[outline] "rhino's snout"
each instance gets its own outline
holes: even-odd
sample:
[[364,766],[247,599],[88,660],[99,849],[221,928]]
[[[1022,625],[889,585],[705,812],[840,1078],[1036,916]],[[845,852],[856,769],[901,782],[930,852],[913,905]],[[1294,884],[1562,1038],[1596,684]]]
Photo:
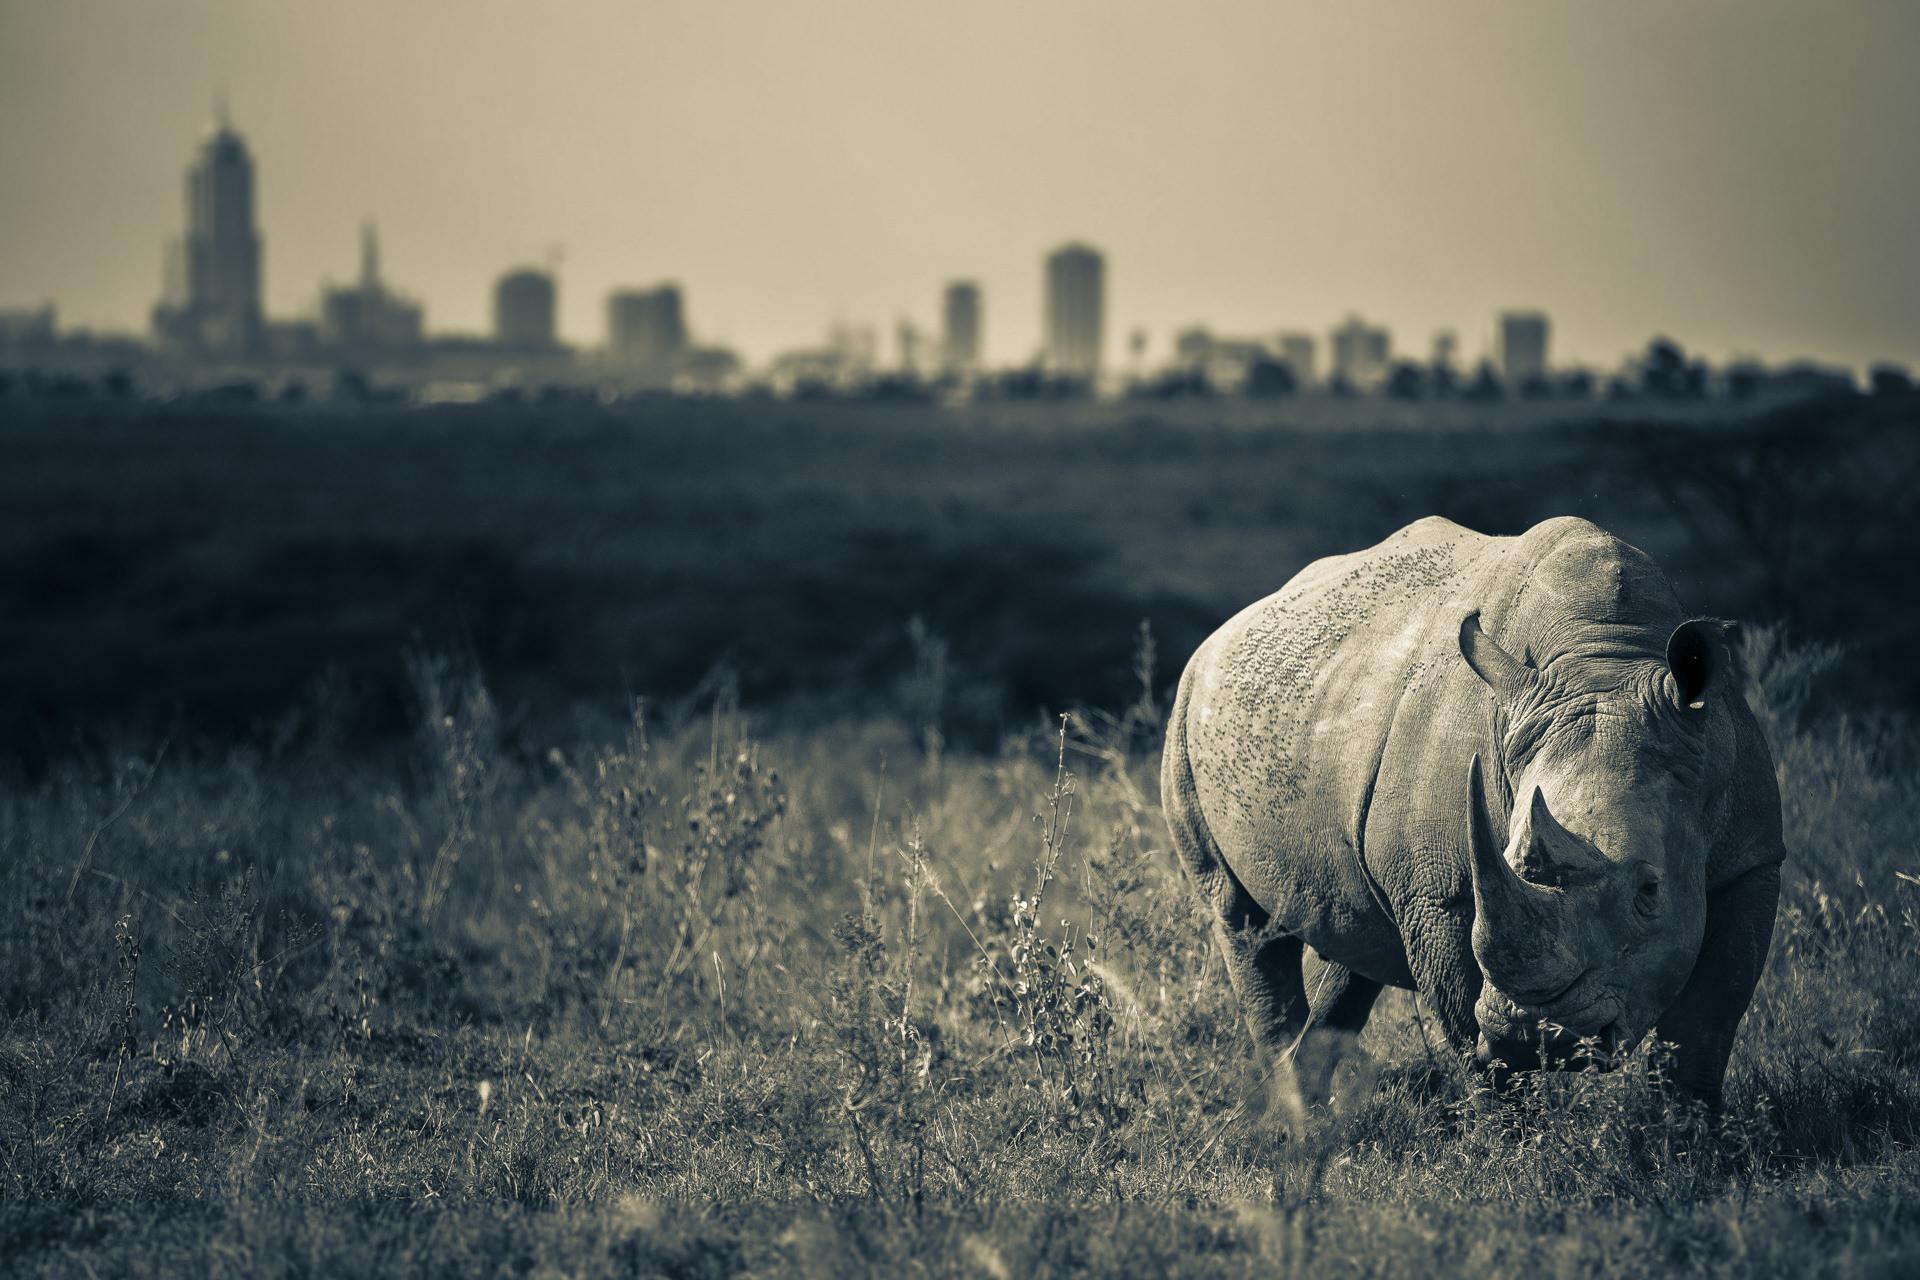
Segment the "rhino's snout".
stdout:
[[1578,980],[1562,995],[1574,998],[1544,1006],[1522,1005],[1490,985],[1483,990],[1474,1012],[1480,1028],[1474,1058],[1482,1066],[1498,1060],[1515,1069],[1530,1069],[1543,1064],[1563,1065],[1580,1057],[1589,1045],[1597,1046],[1601,1062],[1614,1056],[1626,1039],[1619,1022],[1623,1011],[1618,1000],[1603,993],[1583,997]]
[[1559,1067],[1582,1064],[1590,1058],[1597,1065],[1609,1067],[1625,1042],[1617,1024],[1610,1024],[1591,1034],[1582,1035],[1548,1022],[1541,1025],[1530,1037],[1494,1038],[1482,1029],[1477,1038],[1474,1059],[1478,1066],[1487,1067],[1497,1062],[1513,1070],[1534,1070],[1542,1066]]

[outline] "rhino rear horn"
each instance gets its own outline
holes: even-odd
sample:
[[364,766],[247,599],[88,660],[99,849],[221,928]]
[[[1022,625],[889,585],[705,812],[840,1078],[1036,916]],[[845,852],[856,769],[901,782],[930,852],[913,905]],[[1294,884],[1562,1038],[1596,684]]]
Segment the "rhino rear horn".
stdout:
[[1521,872],[1525,879],[1536,884],[1560,887],[1597,876],[1612,866],[1599,851],[1563,827],[1551,813],[1543,791],[1537,787],[1533,790],[1520,845],[1523,851]]
[[1478,677],[1491,688],[1501,702],[1509,704],[1521,700],[1531,691],[1539,679],[1538,671],[1515,658],[1486,634],[1481,625],[1479,612],[1475,610],[1460,622],[1459,645],[1463,658]]

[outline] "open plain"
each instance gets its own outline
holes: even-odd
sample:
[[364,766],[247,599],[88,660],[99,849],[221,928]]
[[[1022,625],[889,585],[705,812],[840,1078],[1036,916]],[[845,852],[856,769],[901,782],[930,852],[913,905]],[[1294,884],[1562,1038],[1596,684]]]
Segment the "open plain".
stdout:
[[[1533,405],[1323,412],[1216,403],[1078,408],[647,402],[418,409],[0,401],[0,1270],[81,1275],[1335,1274],[1377,1275],[1910,1274],[1920,1263],[1920,784],[1911,558],[1920,543],[1920,411],[1906,398],[1732,412],[1587,405],[1575,420]],[[1305,1137],[1284,1138],[1157,808],[1158,735],[1179,663],[1215,623],[1307,564],[1434,513],[1502,534],[1555,514],[1586,515],[1655,555],[1693,608],[1742,621],[1747,693],[1778,759],[1790,855],[1779,928],[1716,1118],[1670,1100],[1651,1052],[1612,1072],[1542,1078],[1498,1099],[1433,1043],[1416,1000],[1392,996],[1366,1037],[1373,1056]]]

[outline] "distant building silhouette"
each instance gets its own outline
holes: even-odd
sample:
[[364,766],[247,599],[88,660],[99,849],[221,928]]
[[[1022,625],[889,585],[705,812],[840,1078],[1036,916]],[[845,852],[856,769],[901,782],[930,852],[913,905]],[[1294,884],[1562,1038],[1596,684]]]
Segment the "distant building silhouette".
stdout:
[[262,337],[262,244],[255,220],[254,164],[243,138],[229,126],[222,111],[213,131],[204,139],[185,178],[186,228],[183,237],[169,245],[165,292],[153,315],[154,332],[161,343],[182,353],[219,358],[244,358],[260,353]]
[[545,271],[523,268],[509,271],[498,279],[494,293],[494,337],[501,347],[519,351],[547,351],[557,347],[557,287],[553,276]]
[[670,378],[689,341],[680,286],[668,282],[651,289],[616,291],[608,297],[608,355],[615,364],[630,372],[663,379]]
[[1174,338],[1174,359],[1177,365],[1207,381],[1216,390],[1232,390],[1243,372],[1243,366],[1262,351],[1260,345],[1249,341],[1217,337],[1207,326],[1194,325],[1177,332]]
[[[10,364],[28,368],[42,365],[57,348],[58,338],[57,311],[52,302],[38,307],[0,309],[0,385],[6,382],[5,371]],[[4,389],[0,386],[0,398],[4,398]]]
[[910,317],[900,316],[895,322],[895,336],[898,372],[908,378],[917,378],[925,375],[928,371],[925,367],[928,360],[929,341],[927,336]]
[[1180,386],[1224,393],[1248,391],[1257,394],[1270,394],[1278,390],[1292,391],[1311,377],[1312,341],[1302,335],[1282,335],[1272,340],[1261,338],[1234,338],[1218,336],[1204,326],[1195,325],[1175,334],[1173,369],[1187,380]]
[[423,339],[423,315],[420,306],[388,290],[381,279],[377,233],[371,222],[363,224],[361,236],[361,273],[357,285],[325,289],[322,300],[321,337],[324,344],[338,354],[369,360],[403,358],[417,354]]
[[738,390],[743,371],[742,363],[735,352],[723,346],[700,345],[689,347],[681,359],[673,384],[675,390],[700,394],[721,394]]
[[57,313],[54,305],[49,303],[39,307],[0,309],[0,351],[14,345],[50,343],[54,340],[57,329]]
[[879,354],[879,342],[877,333],[873,326],[852,324],[845,321],[836,321],[828,328],[827,347],[850,379],[862,380],[871,376],[878,362]]
[[1104,259],[1098,251],[1077,242],[1058,249],[1046,258],[1046,366],[1052,374],[1090,381],[1096,381],[1100,371],[1104,334]]
[[1315,341],[1311,334],[1288,332],[1279,334],[1275,342],[1275,350],[1280,361],[1288,366],[1297,386],[1304,387],[1312,385],[1315,379]]
[[980,289],[974,282],[956,281],[948,285],[944,295],[943,314],[942,362],[947,372],[961,374],[977,370],[980,360],[982,322]]
[[770,361],[765,370],[766,385],[777,394],[802,396],[855,392],[872,384],[878,353],[878,337],[872,327],[836,321],[829,327],[824,344],[781,352]]
[[1330,341],[1332,351],[1333,377],[1356,389],[1365,390],[1375,388],[1386,379],[1391,359],[1391,338],[1388,330],[1368,325],[1355,314],[1331,332]]
[[1498,360],[1502,377],[1509,386],[1517,388],[1525,384],[1542,380],[1547,376],[1550,327],[1546,314],[1535,311],[1502,313],[1499,320],[1498,337]]

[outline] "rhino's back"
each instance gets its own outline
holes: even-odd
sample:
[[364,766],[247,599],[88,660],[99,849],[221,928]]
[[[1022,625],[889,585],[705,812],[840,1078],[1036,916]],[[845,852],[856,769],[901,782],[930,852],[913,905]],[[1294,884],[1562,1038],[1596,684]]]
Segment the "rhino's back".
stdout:
[[[1489,537],[1436,517],[1413,523],[1371,548],[1313,563],[1273,595],[1244,609],[1204,643],[1189,665],[1186,736],[1197,798],[1213,838],[1249,892],[1270,911],[1302,913],[1301,932],[1362,930],[1383,922],[1359,917],[1386,906],[1365,857],[1368,834],[1382,828],[1381,808],[1400,837],[1419,840],[1420,809],[1457,810],[1469,757],[1490,750],[1491,702],[1458,653],[1459,624],[1467,612],[1480,611],[1490,630],[1536,660],[1546,660],[1565,637],[1593,634],[1595,621],[1633,657],[1654,657],[1679,615],[1669,587],[1643,554],[1582,519],[1550,520],[1517,537]],[[1448,794],[1424,805],[1418,797],[1440,790]]]
[[1436,619],[1495,540],[1435,517],[1408,526],[1372,548],[1314,562],[1276,593],[1244,609],[1209,638],[1189,664],[1187,743],[1197,796],[1212,835],[1251,894],[1271,911],[1293,896],[1276,874],[1301,868],[1276,868],[1245,853],[1308,845],[1330,859],[1320,870],[1343,881],[1342,892],[1368,893],[1356,858],[1349,867],[1339,855],[1357,853],[1359,827],[1381,749],[1403,693],[1436,658],[1426,641]]

